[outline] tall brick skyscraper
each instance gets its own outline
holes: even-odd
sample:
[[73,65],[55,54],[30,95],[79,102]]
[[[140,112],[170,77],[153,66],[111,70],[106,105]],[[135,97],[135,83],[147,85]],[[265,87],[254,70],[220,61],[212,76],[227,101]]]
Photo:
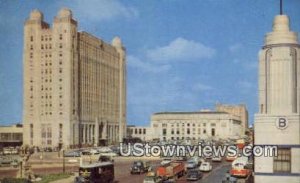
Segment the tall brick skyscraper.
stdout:
[[24,30],[24,49],[23,53],[24,81],[24,102],[23,113],[24,135],[24,145],[47,147],[68,147],[72,145],[88,144],[93,145],[103,142],[112,143],[119,142],[125,136],[126,122],[126,54],[120,38],[115,37],[110,45],[102,40],[88,33],[77,31],[77,21],[73,19],[71,10],[65,8],[60,10],[54,19],[52,28],[43,19],[43,14],[37,10],[33,10],[25,23]]

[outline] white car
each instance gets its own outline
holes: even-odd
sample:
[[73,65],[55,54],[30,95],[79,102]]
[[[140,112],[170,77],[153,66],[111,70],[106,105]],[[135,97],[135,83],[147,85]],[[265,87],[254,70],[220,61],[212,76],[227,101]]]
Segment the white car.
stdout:
[[166,165],[170,163],[171,161],[171,159],[166,159],[162,160],[160,164],[162,165]]
[[212,170],[212,166],[209,162],[205,162],[201,164],[199,168],[200,171],[203,171],[208,172]]
[[90,149],[90,153],[93,154],[99,154],[99,151],[96,149]]
[[193,169],[197,167],[198,165],[198,160],[197,162],[193,159],[191,159],[187,161],[186,166],[187,169]]
[[212,159],[212,161],[217,162],[221,162],[222,161],[222,157],[220,156],[214,156]]
[[118,156],[115,152],[111,151],[109,152],[101,152],[99,153],[101,157],[102,156],[107,156],[114,157]]

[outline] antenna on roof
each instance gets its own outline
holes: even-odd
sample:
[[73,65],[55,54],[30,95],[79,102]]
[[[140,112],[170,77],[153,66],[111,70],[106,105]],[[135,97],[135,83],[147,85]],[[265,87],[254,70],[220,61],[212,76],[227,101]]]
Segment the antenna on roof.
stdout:
[[283,13],[283,0],[280,0],[280,15],[284,14]]

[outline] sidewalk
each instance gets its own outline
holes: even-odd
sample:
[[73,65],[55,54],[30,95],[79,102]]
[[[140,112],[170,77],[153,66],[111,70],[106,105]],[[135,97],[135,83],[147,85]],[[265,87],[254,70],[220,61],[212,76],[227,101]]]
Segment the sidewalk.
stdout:
[[71,176],[71,177],[64,179],[62,179],[50,182],[51,183],[73,183],[75,179],[75,176]]

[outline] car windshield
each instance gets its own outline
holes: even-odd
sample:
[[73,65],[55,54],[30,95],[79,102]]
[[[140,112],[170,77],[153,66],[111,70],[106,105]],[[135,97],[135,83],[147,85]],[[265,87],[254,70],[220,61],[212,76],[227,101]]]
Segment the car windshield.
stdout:
[[140,162],[134,162],[134,165],[141,166],[142,163]]
[[188,175],[193,175],[198,174],[198,171],[190,171],[189,170]]

